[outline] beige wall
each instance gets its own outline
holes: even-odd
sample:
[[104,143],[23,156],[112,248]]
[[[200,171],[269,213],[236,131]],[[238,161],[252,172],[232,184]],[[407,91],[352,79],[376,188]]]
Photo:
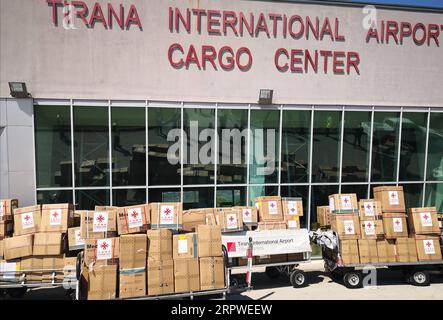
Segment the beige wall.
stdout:
[[[188,101],[253,103],[257,101],[259,88],[274,88],[274,102],[288,104],[327,104],[443,106],[442,74],[443,66],[443,35],[440,35],[440,46],[415,46],[409,38],[405,45],[365,43],[366,32],[361,25],[364,15],[360,8],[228,0],[221,1],[209,0],[192,1],[142,0],[122,1],[129,10],[129,3],[136,4],[143,26],[143,32],[134,27],[126,32],[119,29],[105,30],[99,23],[92,29],[85,29],[82,24],[78,30],[67,30],[52,23],[52,12],[45,0],[0,0],[0,98],[9,96],[8,81],[25,81],[34,98],[42,98],[184,100]],[[346,42],[332,42],[327,37],[324,41],[284,39],[280,37],[268,39],[262,34],[257,38],[233,36],[231,32],[226,36],[209,36],[205,33],[170,33],[168,29],[168,8],[172,6],[254,12],[257,19],[260,12],[267,13],[295,13],[302,16],[340,18],[340,32],[346,36]],[[290,48],[356,51],[360,53],[360,75],[305,74],[281,73],[274,66],[274,52],[279,47]],[[199,71],[194,68],[177,70],[170,66],[167,57],[169,45],[177,42],[187,47],[191,42],[198,47],[202,44],[209,44],[219,48],[227,44],[235,48],[246,46],[252,51],[254,58],[253,66],[248,72],[211,70]],[[378,10],[378,19],[402,21],[443,24],[443,14],[385,10]],[[93,1],[87,0],[91,11]],[[108,1],[100,0],[104,7]],[[114,5],[120,2],[110,0]]]

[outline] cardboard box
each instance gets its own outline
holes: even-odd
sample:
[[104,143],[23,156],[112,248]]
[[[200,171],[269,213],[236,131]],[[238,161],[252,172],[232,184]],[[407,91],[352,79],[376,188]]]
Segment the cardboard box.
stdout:
[[120,270],[119,275],[119,297],[122,298],[140,297],[146,295],[146,270],[145,268],[142,270]]
[[3,260],[4,254],[4,240],[0,240],[0,260]]
[[383,220],[371,220],[373,219],[368,220],[360,217],[361,237],[363,239],[375,239],[382,238],[384,237],[384,233]]
[[225,276],[224,257],[207,257],[205,258],[200,258],[200,290],[204,290],[221,289],[225,287]]
[[386,239],[406,238],[408,237],[408,228],[406,220],[406,215],[401,213],[383,213],[383,225]]
[[16,199],[1,199],[0,202],[0,221],[14,220],[13,219],[13,210],[17,208],[18,208],[18,200]]
[[148,267],[147,288],[147,294],[150,296],[167,294],[174,293],[174,263],[172,259],[157,260],[149,257],[147,263]]
[[338,234],[340,239],[347,240],[356,240],[360,238],[361,232],[360,223],[358,214],[331,214],[331,228]]
[[43,257],[43,269],[46,270],[54,270],[47,272],[43,272],[42,277],[42,282],[45,283],[49,283],[54,281],[58,282],[62,282],[64,278],[64,271],[63,271],[65,264],[63,255],[58,255],[60,256],[49,256]]
[[69,251],[83,250],[84,249],[85,241],[81,236],[81,229],[80,227],[76,227],[74,228],[69,228],[68,231],[68,243]]
[[25,235],[21,236],[17,236],[10,238],[6,238],[4,241],[4,258],[7,260],[11,260],[24,257],[32,256],[33,252],[33,235]]
[[340,243],[340,254],[342,262],[344,265],[353,264],[359,264],[360,262],[359,249],[358,244],[358,240],[341,240]]
[[257,197],[256,200],[259,216],[259,222],[269,222],[282,221],[284,220],[282,206],[281,197],[277,196],[270,196],[266,197]]
[[222,232],[234,232],[243,231],[243,217],[242,210],[235,208],[217,208],[215,214],[217,225],[220,225]]
[[374,187],[373,190],[375,200],[380,201],[383,214],[384,213],[406,213],[405,205],[403,187],[401,186],[382,186],[380,187]]
[[198,250],[197,233],[189,233],[187,234],[181,234],[173,236],[173,260],[182,259],[189,259],[198,258]]
[[52,232],[50,233],[37,233],[34,235],[33,252],[33,256],[39,256],[58,255],[62,254],[62,233],[57,233]]
[[280,221],[278,222],[259,222],[258,225],[257,231],[274,230],[282,230],[287,229],[287,223],[284,221]]
[[116,209],[111,211],[82,211],[80,221],[81,235],[80,235],[82,239],[99,239],[117,237],[117,213]]
[[418,261],[417,250],[415,240],[414,238],[399,238],[395,240],[396,248],[396,261],[399,262],[414,262]]
[[183,211],[183,225],[182,230],[188,232],[195,232],[198,225],[215,224],[214,208],[206,208],[204,209],[197,209],[187,210]]
[[132,269],[143,269],[144,272],[146,267],[147,253],[147,246],[148,246],[146,234],[136,234],[132,235],[122,235],[119,242],[120,248],[119,252],[120,252],[119,260],[120,270]]
[[35,272],[26,272],[25,275],[25,282],[28,283],[38,283],[42,282],[43,259],[43,257],[28,257],[26,258],[22,258],[20,262],[20,270],[34,271],[35,269]]
[[379,239],[376,240],[377,248],[377,252],[378,258],[380,263],[390,263],[395,262],[397,261],[396,256],[396,249],[395,240]]
[[75,284],[77,280],[76,277],[76,269],[77,257],[65,257],[64,260],[64,281],[73,286],[72,289],[75,289]]
[[148,246],[148,257],[159,260],[167,260],[172,259],[173,255],[173,246],[172,231],[167,229],[161,229],[157,230],[147,230]]
[[435,236],[416,235],[415,238],[416,250],[417,248],[418,261],[442,261],[442,254],[440,244],[440,238]]
[[317,221],[321,227],[330,226],[331,224],[330,211],[329,206],[318,206],[317,209]]
[[13,221],[11,220],[2,220],[4,221],[0,221],[0,240],[1,240],[7,237],[11,237],[13,234]]
[[221,226],[203,226],[201,225],[197,227],[198,252],[198,257],[202,258],[203,257],[218,257],[223,256],[222,248],[221,233]]
[[73,226],[74,220],[74,206],[71,204],[52,204],[46,205],[46,204],[42,206],[42,215],[40,232],[55,232],[66,233],[68,229]]
[[117,223],[118,229],[118,235],[127,234],[145,232],[147,231],[150,223],[150,208],[148,204],[142,204],[134,206],[119,208],[118,211]]
[[91,270],[86,269],[84,275],[86,279],[87,287],[87,300],[108,300],[116,298],[117,286],[117,265],[102,265],[100,266],[96,266]]
[[166,202],[162,203],[150,203],[151,217],[151,229],[159,229],[164,228],[178,230],[183,227],[183,218],[182,203],[178,202]]
[[84,260],[84,264],[88,267],[92,265],[110,265],[118,263],[119,255],[119,242],[120,238],[109,238],[105,239],[85,239]]
[[81,221],[81,212],[84,212],[79,210],[74,210],[74,218],[73,227],[80,227]]
[[282,208],[284,217],[287,222],[288,218],[291,221],[293,216],[299,216],[297,217],[303,216],[303,205],[302,198],[296,197],[298,198],[282,198]]
[[301,228],[300,221],[300,217],[298,216],[294,216],[292,217],[287,217],[286,224],[287,222],[287,229],[292,229],[296,230]]
[[362,219],[371,220],[369,219],[375,220],[381,218],[382,214],[381,207],[381,202],[374,199],[363,199],[359,201],[359,210],[360,218]]
[[242,214],[242,216],[243,224],[247,226],[256,226],[258,222],[258,217],[257,208],[253,206],[235,206],[237,207],[233,207],[233,208],[241,210]]
[[22,208],[14,209],[14,236],[17,236],[38,233],[41,229],[41,208],[40,204],[35,206],[27,207]]
[[334,194],[329,196],[329,202],[330,212],[332,213],[336,213],[354,211],[359,209],[356,194],[352,193],[353,194]]
[[431,234],[440,235],[441,231],[438,223],[438,219],[436,207],[426,207],[424,208],[412,208],[408,209],[408,221],[409,231],[411,234],[424,235]]
[[176,293],[189,292],[193,292],[200,291],[200,270],[199,261],[198,257],[193,259],[184,259],[174,260],[174,275],[175,291]]
[[379,262],[377,250],[377,244],[376,240],[364,239],[366,240],[360,239],[358,241],[360,259],[360,263],[364,264],[365,263],[377,263]]

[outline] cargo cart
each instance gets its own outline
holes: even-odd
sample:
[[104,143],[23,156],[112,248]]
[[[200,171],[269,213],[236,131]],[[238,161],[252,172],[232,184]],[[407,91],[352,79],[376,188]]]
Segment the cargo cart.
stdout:
[[[311,250],[308,231],[305,229],[297,230],[276,230],[252,231],[233,233],[227,233],[222,236],[222,242],[224,247],[228,254],[228,269],[231,291],[236,291],[253,290],[251,278],[253,272],[259,269],[265,268],[266,275],[271,279],[275,279],[281,276],[287,277],[294,288],[303,287],[308,284],[308,278],[306,273],[298,268],[300,264],[309,263],[311,260]],[[239,265],[239,259],[248,259],[248,249],[251,251],[250,256],[256,258],[263,256],[268,257],[268,262]],[[286,261],[278,262],[272,262],[273,258],[285,254],[290,258]],[[238,271],[238,274],[233,274],[233,271]]]
[[[330,230],[326,232],[322,231],[317,231],[312,233],[312,238],[321,246],[322,254],[325,264],[325,270],[330,274],[331,278],[338,281],[342,280],[346,287],[352,289],[363,287],[363,283],[364,271],[371,269],[384,269],[401,271],[407,283],[416,286],[429,286],[431,282],[431,274],[443,275],[443,261],[394,262],[348,264],[344,264],[340,256],[340,239],[336,232]],[[440,237],[440,245],[442,248],[442,242]],[[324,239],[326,234],[328,239]]]

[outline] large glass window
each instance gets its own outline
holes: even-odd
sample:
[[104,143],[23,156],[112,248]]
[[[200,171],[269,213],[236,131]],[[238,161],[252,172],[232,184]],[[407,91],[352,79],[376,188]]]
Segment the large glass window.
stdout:
[[214,187],[209,187],[205,188],[183,188],[183,209],[187,210],[193,208],[210,208],[214,207]]
[[110,166],[109,151],[109,137],[108,114],[108,108],[104,107],[74,107],[74,145],[75,155],[76,177],[76,187],[109,186],[109,170]]
[[71,147],[71,131],[70,106],[36,106],[34,110],[35,112],[35,137],[36,159],[37,181],[37,187],[41,188],[60,187],[72,187],[72,170]]
[[[181,110],[177,108],[149,108],[148,113],[148,134],[149,148],[148,152],[149,162],[149,185],[180,185],[181,181],[180,174],[180,148],[173,147],[173,145],[180,146],[181,114]],[[168,135],[175,132],[176,134],[172,135],[168,142]],[[169,153],[168,151],[172,146],[173,148]]]
[[113,191],[113,205],[118,206],[130,206],[135,205],[142,204],[146,203],[146,189],[116,189],[114,190]]
[[366,185],[342,185],[341,189],[341,193],[356,193],[357,195],[358,200],[363,199],[367,199],[368,191],[368,186]]
[[371,180],[375,182],[385,182],[396,181],[397,163],[398,145],[399,131],[400,113],[394,112],[374,112],[373,135],[372,169],[372,176]]
[[183,184],[214,184],[215,137],[214,135],[215,119],[215,109],[185,108],[183,116],[183,129],[187,136],[186,145],[186,152],[184,155],[185,164],[183,166]]
[[38,191],[37,194],[37,203],[40,204],[50,204],[69,203],[73,203],[73,191],[71,190],[52,190],[48,191]]
[[218,187],[217,189],[216,202],[216,207],[220,207],[242,206],[246,205],[246,187]]
[[312,158],[312,182],[339,182],[339,161],[341,121],[341,111],[315,111],[314,116],[313,143]]
[[303,204],[303,215],[300,219],[300,223],[301,227],[305,228],[307,225],[308,218],[309,200],[309,187],[307,186],[281,186],[281,191],[280,193],[281,197],[293,197],[302,198]]
[[370,149],[371,121],[371,112],[360,112],[346,111],[345,115],[343,145],[342,172],[342,182],[361,182],[368,181],[368,173]]
[[88,210],[94,210],[96,206],[110,206],[110,190],[99,189],[101,190],[76,190],[76,204],[77,209]]
[[431,113],[430,118],[429,138],[428,151],[427,176],[428,181],[443,181],[443,113]]
[[309,153],[310,137],[311,111],[293,111],[283,110],[282,129],[282,144],[281,148],[282,152],[281,177],[281,183],[297,183],[308,182],[309,178]]
[[255,199],[256,197],[265,196],[278,196],[278,186],[253,186],[249,187],[249,205],[251,206],[255,204]]
[[112,136],[113,176],[113,186],[142,186],[146,185],[146,142],[145,119],[145,108],[112,107]]
[[181,202],[181,192],[179,188],[151,188],[148,193],[149,197],[148,201],[151,202]]
[[425,207],[434,206],[437,208],[437,212],[442,213],[443,213],[443,184],[441,183],[436,183],[434,184],[426,184]]
[[425,151],[426,141],[427,119],[428,113],[421,113],[403,112],[400,154],[400,168],[399,177],[400,181],[424,181]]
[[423,184],[403,184],[405,203],[406,208],[411,208],[422,207],[423,193]]
[[246,183],[247,171],[246,161],[247,162],[246,154],[248,119],[248,110],[240,110],[220,109],[218,112],[218,137],[219,141],[218,145],[219,155],[217,169],[217,179],[219,184],[227,184]]
[[277,110],[251,110],[251,118],[250,120],[251,128],[250,158],[250,183],[258,184],[267,183],[278,183],[279,147],[279,134],[280,112]]

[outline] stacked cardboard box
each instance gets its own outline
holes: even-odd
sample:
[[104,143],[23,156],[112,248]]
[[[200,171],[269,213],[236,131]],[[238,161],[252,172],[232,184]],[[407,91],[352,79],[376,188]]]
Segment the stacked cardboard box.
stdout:
[[175,202],[167,203],[150,203],[151,217],[151,229],[159,229],[163,228],[167,229],[178,230],[182,228],[183,224],[183,215],[182,204]]
[[238,207],[233,207],[242,211],[242,218],[244,226],[249,230],[253,230],[253,228],[257,226],[258,220],[258,215],[257,208],[253,206],[236,206]]
[[259,222],[279,222],[284,221],[282,206],[281,197],[277,196],[264,196],[262,197],[257,197],[255,201],[256,201],[256,206],[258,210],[259,216]]
[[173,250],[173,245],[172,232],[171,230],[162,228],[163,229],[152,230],[148,230],[147,234],[148,244],[148,251],[147,268],[148,272],[147,283],[147,295],[161,295],[174,293],[174,273]]
[[283,211],[284,219],[287,223],[288,230],[289,229],[300,229],[300,217],[303,216],[303,207],[302,198],[282,198],[282,207]]
[[384,229],[382,217],[381,207],[381,203],[373,199],[365,199],[359,201],[359,210],[361,233],[361,239],[382,239],[384,236]]
[[146,272],[147,250],[147,234],[131,234],[129,235],[122,235],[119,242],[120,246],[119,273],[119,297],[124,298],[144,296],[146,295]]
[[330,207],[328,206],[318,206],[317,209],[317,221],[320,227],[324,227],[331,226],[331,220]]
[[243,224],[243,211],[239,208],[234,207],[232,208],[220,208],[216,209],[215,214],[217,225],[221,226],[222,232],[233,232],[242,231],[244,227]]

